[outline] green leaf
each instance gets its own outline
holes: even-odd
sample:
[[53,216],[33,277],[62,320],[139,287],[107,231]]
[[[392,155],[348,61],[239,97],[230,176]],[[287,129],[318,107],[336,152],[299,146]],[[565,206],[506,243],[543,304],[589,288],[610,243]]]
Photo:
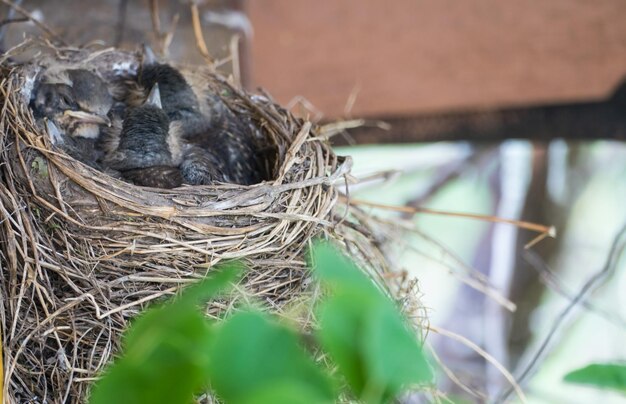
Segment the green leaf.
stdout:
[[210,323],[199,310],[198,303],[214,296],[237,278],[241,271],[239,267],[232,265],[216,271],[200,283],[186,289],[182,295],[172,303],[150,309],[134,322],[124,338],[125,349],[124,356],[118,359],[106,372],[101,380],[95,385],[90,400],[91,404],[108,403],[185,403],[192,402],[194,394],[207,384],[210,358],[208,354],[208,348],[213,337],[213,330]]
[[321,394],[316,388],[312,388],[310,385],[291,380],[284,383],[277,382],[256,390],[236,403],[241,404],[308,404],[312,403],[321,404],[332,404],[337,401]]
[[626,364],[591,364],[583,368],[575,370],[569,373],[564,377],[564,381],[574,383],[590,385],[602,388],[614,389],[623,393],[626,393]]
[[176,304],[189,304],[194,305],[211,300],[228,288],[228,286],[237,281],[241,276],[244,270],[244,266],[240,262],[234,261],[223,264],[220,264],[218,268],[212,272],[202,281],[185,289],[184,293],[179,298]]
[[418,342],[415,333],[409,330],[397,309],[388,300],[386,305],[382,302],[372,307],[366,318],[364,332],[367,337],[363,341],[364,353],[370,369],[370,380],[377,386],[384,386],[383,395],[385,399],[393,398],[400,393],[405,386],[425,383],[431,381],[432,375],[430,367],[423,355],[422,349]]
[[379,291],[372,281],[350,260],[339,252],[329,243],[318,242],[313,247],[311,253],[312,262],[311,266],[314,270],[317,277],[331,288],[337,288],[343,290],[352,290],[360,294],[369,295],[377,295]]
[[199,311],[197,305],[213,298],[228,287],[232,283],[236,281],[241,274],[243,267],[237,263],[230,263],[220,267],[211,273],[203,280],[184,289],[183,293],[170,303],[159,307],[154,307],[135,320],[125,336],[125,348],[135,355],[147,350],[160,342],[171,333],[175,337],[176,331],[188,324],[193,324],[193,320],[186,320],[186,318],[204,318]]
[[293,403],[293,396],[299,396],[298,402],[333,402],[335,397],[333,388],[329,380],[316,366],[301,347],[297,337],[291,330],[273,322],[266,315],[255,312],[242,312],[235,315],[223,323],[217,332],[211,351],[212,363],[210,367],[210,378],[212,387],[222,399],[229,403]]
[[320,329],[318,335],[321,344],[336,364],[354,393],[359,398],[367,402],[384,402],[398,395],[402,390],[410,385],[428,382],[432,380],[432,371],[424,356],[416,335],[410,330],[393,302],[382,291],[375,287],[370,279],[351,262],[328,244],[316,244],[312,251],[315,273],[332,292],[327,301],[319,306]]
[[357,396],[360,396],[364,389],[367,379],[367,367],[363,353],[362,342],[362,335],[364,326],[363,322],[364,316],[362,311],[368,308],[361,304],[358,299],[353,299],[346,295],[333,297],[318,307],[318,315],[321,329],[316,333],[320,344],[338,366],[341,373]]

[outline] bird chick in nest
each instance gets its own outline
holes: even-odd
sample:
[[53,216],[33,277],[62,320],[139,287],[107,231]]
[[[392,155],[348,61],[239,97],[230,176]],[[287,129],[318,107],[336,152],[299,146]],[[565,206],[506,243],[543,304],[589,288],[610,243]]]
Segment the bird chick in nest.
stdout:
[[75,137],[81,137],[93,139],[97,138],[102,125],[110,125],[110,120],[107,115],[113,104],[113,99],[108,90],[106,83],[95,74],[85,69],[68,69],[52,75],[44,75],[35,90],[31,105],[36,118],[47,118],[53,121],[63,134]]
[[108,143],[109,149],[105,157],[104,162],[108,167],[120,171],[123,178],[137,185],[161,188],[173,188],[181,185],[183,181],[182,176],[178,167],[181,162],[182,156],[179,133],[175,124],[170,126],[170,120],[162,107],[159,84],[155,84],[144,104],[138,107],[127,107],[122,123],[121,131],[117,139]]
[[143,61],[134,80],[123,79],[112,84],[113,92],[116,99],[123,100],[128,107],[138,107],[144,103],[150,90],[158,83],[160,95],[163,110],[172,122],[179,121],[184,136],[205,131],[209,126],[208,118],[201,112],[201,107],[193,88],[179,71],[170,65],[158,62],[156,57],[150,47],[144,45]]
[[[123,178],[138,185],[149,186],[160,188],[171,188],[179,186],[183,183],[191,185],[207,185],[219,182],[228,182],[230,175],[229,169],[221,158],[210,151],[183,141],[187,120],[181,119],[180,110],[171,108],[172,105],[184,106],[186,96],[184,86],[180,97],[176,97],[171,84],[180,78],[185,83],[180,74],[176,70],[172,77],[164,79],[171,114],[167,114],[168,108],[164,105],[160,81],[154,84],[147,100],[139,107],[128,106],[123,114],[124,107],[114,107],[112,128],[106,130],[102,142],[104,149],[108,151],[104,162],[110,167],[121,171]],[[160,73],[166,73],[168,69],[160,69]],[[182,82],[178,81],[173,87],[179,86]]]
[[68,69],[55,71],[45,72],[35,88],[31,102],[31,106],[35,119],[44,120],[53,144],[58,145],[76,159],[97,168],[96,160],[100,157],[95,144],[102,127],[110,126],[110,120],[107,115],[113,104],[113,100],[104,81],[95,74],[85,69]]
[[180,166],[182,176],[185,183],[192,185],[211,185],[220,182],[230,182],[231,175],[229,168],[220,156],[218,156],[211,151],[191,144],[184,144],[183,149],[183,157]]
[[137,105],[144,99],[148,89],[157,84],[159,85],[163,109],[172,123],[177,126],[183,146],[183,158],[180,166],[185,183],[193,185],[204,185],[219,182],[243,184],[248,185],[263,181],[261,157],[256,143],[255,136],[247,123],[241,121],[216,94],[211,93],[207,83],[192,83],[198,88],[194,88],[180,71],[170,65],[158,62],[149,47],[144,47],[144,60],[139,70],[136,83],[127,83],[126,101],[130,105]]

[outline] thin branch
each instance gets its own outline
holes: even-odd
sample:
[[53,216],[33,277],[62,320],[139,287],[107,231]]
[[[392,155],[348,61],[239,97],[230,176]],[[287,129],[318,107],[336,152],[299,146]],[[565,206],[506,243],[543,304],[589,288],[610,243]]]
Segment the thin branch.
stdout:
[[[552,226],[547,226],[535,223],[501,218],[494,216],[468,213],[450,212],[418,207],[387,205],[356,199],[351,199],[350,204],[359,205],[412,214],[422,213],[453,217],[457,217],[480,220],[491,222],[511,224],[520,228],[537,232],[542,234],[546,234],[552,238],[556,237],[556,229]],[[344,200],[343,202],[348,202]]]
[[[466,172],[467,166],[475,164],[481,166],[493,156],[495,150],[491,149],[476,151],[460,161],[456,161],[445,167],[435,180],[431,183],[429,187],[417,196],[409,200],[405,205],[412,207],[419,207],[423,205],[446,185],[459,177]],[[410,216],[410,214],[406,214],[406,216]]]
[[160,21],[159,6],[159,0],[150,0],[150,9],[152,24],[153,32],[156,38],[157,42],[161,42],[162,38],[161,25]]
[[242,87],[241,74],[241,67],[239,53],[240,53],[239,46],[239,42],[241,38],[239,34],[234,34],[236,35],[231,36],[229,46],[231,57],[231,62],[233,78],[234,84],[239,87]]
[[364,126],[373,126],[379,128],[383,130],[390,130],[391,128],[386,122],[382,121],[359,119],[353,119],[349,120],[346,120],[326,123],[320,126],[319,132],[320,134],[319,136],[323,138],[328,139],[340,133],[345,133],[347,129],[352,129]]
[[[538,363],[558,330],[562,325],[569,314],[585,297],[590,291],[596,287],[614,271],[615,265],[619,260],[626,246],[626,238],[622,240],[626,234],[626,223],[616,235],[609,251],[609,255],[604,266],[587,281],[582,287],[577,295],[555,320],[552,324],[550,330],[542,342],[539,348],[530,361],[523,370],[518,378],[518,381],[521,385],[531,373]],[[498,402],[505,402],[513,390],[510,388],[500,396]]]
[[[391,222],[386,219],[377,218],[378,223],[386,224],[412,232],[439,249],[444,255],[444,257],[448,257],[458,266],[466,272],[464,273],[456,271],[454,267],[444,262],[440,262],[439,259],[417,248],[400,237],[396,237],[397,242],[427,259],[445,266],[453,276],[456,276],[458,280],[469,287],[478,291],[484,294],[509,311],[514,312],[517,308],[515,304],[504,296],[492,285],[488,281],[483,274],[476,270],[466,264],[447,247],[440,242],[420,231],[413,226],[406,225],[399,221],[395,221]],[[389,240],[395,239],[389,234]]]
[[177,12],[172,18],[172,20],[170,24],[170,29],[164,34],[163,41],[163,50],[164,54],[168,54],[169,47],[173,39],[174,34],[177,27],[180,15]]
[[18,23],[30,21],[30,19],[26,17],[22,17],[24,18],[19,18],[7,19],[0,21],[0,26],[4,27],[3,26],[14,23]]
[[479,391],[476,391],[471,388],[463,383],[454,373],[449,367],[445,365],[436,352],[430,345],[429,348],[430,353],[435,361],[441,368],[444,373],[449,379],[453,383],[461,389],[470,395],[480,400],[480,402],[486,402],[488,398],[485,394]]
[[520,400],[524,403],[526,403],[527,399],[519,384],[508,370],[491,355],[476,344],[465,337],[456,333],[432,325],[428,325],[430,330],[441,335],[455,340],[473,350],[496,368],[505,378],[511,385],[511,391],[515,391]]
[[192,17],[192,22],[194,34],[196,41],[197,46],[199,51],[209,65],[213,64],[213,58],[211,57],[204,39],[199,13],[198,6],[196,2],[192,1],[190,4],[190,8]]
[[[552,269],[548,265],[536,252],[531,250],[532,251],[523,251],[522,258],[534,269],[540,274],[540,279],[554,291],[571,302],[576,298],[576,294],[568,291],[562,286],[562,281]],[[586,298],[580,299],[580,305],[589,311],[603,318],[617,326],[622,327],[626,329],[626,321],[620,317],[601,308],[596,306]]]

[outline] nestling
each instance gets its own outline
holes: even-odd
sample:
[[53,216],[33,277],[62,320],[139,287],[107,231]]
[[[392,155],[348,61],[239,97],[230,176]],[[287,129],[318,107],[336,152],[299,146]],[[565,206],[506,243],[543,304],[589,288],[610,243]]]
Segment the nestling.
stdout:
[[107,115],[113,104],[113,99],[107,88],[106,84],[95,74],[85,69],[71,69],[53,73],[45,73],[34,93],[31,103],[35,118],[47,118],[53,121],[64,135],[94,139],[98,137],[102,125],[110,125],[110,120]]
[[95,168],[101,169],[96,162],[101,157],[101,153],[96,146],[96,140],[102,128],[110,125],[110,120],[107,115],[112,105],[113,101],[105,83],[95,74],[83,69],[68,69],[54,72],[46,71],[35,89],[31,105],[36,119],[43,120],[53,143],[65,150],[72,157]]
[[178,134],[174,127],[170,131],[170,121],[167,115],[161,107],[160,89],[157,83],[152,89],[145,103],[141,107],[128,108],[124,118],[117,148],[109,153],[105,158],[105,164],[112,168],[121,172],[123,178],[131,181],[137,185],[165,188],[171,188],[181,185],[182,177],[177,167],[181,161],[182,154]]

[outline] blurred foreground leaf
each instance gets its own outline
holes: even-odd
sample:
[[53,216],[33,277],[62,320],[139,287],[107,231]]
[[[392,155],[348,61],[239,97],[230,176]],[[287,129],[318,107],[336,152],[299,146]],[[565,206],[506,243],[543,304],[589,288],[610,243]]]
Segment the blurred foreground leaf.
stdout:
[[626,364],[591,364],[583,368],[575,370],[569,373],[564,377],[564,381],[574,383],[590,385],[602,388],[614,389],[623,393],[626,393]]
[[186,289],[180,297],[171,303],[151,309],[134,321],[124,340],[124,356],[116,360],[93,389],[90,404],[119,403],[193,403],[193,394],[206,386],[208,378],[209,357],[207,348],[213,337],[213,331],[211,325],[198,308],[198,304],[216,296],[220,292],[224,291],[229,284],[236,280],[241,272],[241,268],[233,263],[215,271],[201,282]]
[[125,354],[112,365],[93,389],[90,402],[94,404],[107,403],[191,403],[195,393],[212,388],[224,402],[232,404],[331,403],[337,400],[337,384],[344,383],[345,393],[367,403],[387,402],[395,398],[407,388],[430,382],[432,374],[415,334],[409,327],[392,300],[354,264],[327,244],[317,244],[311,252],[316,273],[330,293],[327,300],[317,307],[318,322],[317,341],[337,367],[333,380],[326,374],[327,366],[315,362],[302,346],[297,333],[268,315],[254,311],[240,312],[216,325],[203,315],[199,305],[223,291],[241,272],[237,266],[231,266],[215,271],[205,280],[189,288],[171,303],[153,308],[135,320],[123,340]]
[[256,312],[241,312],[227,320],[217,331],[211,352],[212,364],[210,368],[210,378],[212,387],[225,402],[234,403],[260,404],[289,403],[333,403],[336,397],[331,382],[319,369],[300,345],[296,334],[287,328],[272,321],[267,315]]
[[313,248],[312,257],[316,274],[331,291],[331,297],[319,307],[320,328],[318,336],[323,348],[329,353],[357,397],[367,402],[385,402],[396,396],[407,386],[431,382],[432,373],[429,365],[425,359],[420,345],[414,332],[410,330],[391,299],[378,289],[370,279],[349,260],[328,244],[320,243]]

